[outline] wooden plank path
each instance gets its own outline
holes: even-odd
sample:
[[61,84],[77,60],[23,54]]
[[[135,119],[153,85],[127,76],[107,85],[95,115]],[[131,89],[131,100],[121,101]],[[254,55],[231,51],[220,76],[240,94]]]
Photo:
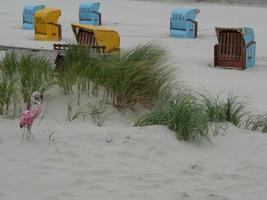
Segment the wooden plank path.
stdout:
[[3,51],[7,53],[12,52],[14,52],[19,58],[23,55],[31,55],[35,57],[38,57],[45,58],[52,64],[56,64],[57,58],[60,56],[64,56],[64,51],[59,50],[39,49],[28,48],[22,47],[6,46],[0,45],[0,51]]

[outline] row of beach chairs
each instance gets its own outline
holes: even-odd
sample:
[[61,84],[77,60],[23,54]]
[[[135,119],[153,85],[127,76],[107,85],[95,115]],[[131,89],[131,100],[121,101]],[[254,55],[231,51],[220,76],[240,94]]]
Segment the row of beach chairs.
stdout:
[[[93,3],[81,3],[79,7],[79,23],[82,24],[94,25],[97,26],[102,24],[101,19],[101,13],[99,12],[100,4],[99,2],[95,2]],[[38,11],[46,9],[45,5],[25,5],[23,11],[23,29],[28,29],[33,30],[34,28],[35,13]],[[55,9],[55,11],[52,11],[57,13],[57,18],[59,17],[61,13],[59,9]]]
[[[245,27],[241,28],[233,28],[215,27],[218,41],[214,48],[214,65],[232,68],[241,69],[249,68],[255,65],[255,59],[256,43],[254,40],[254,32],[252,28]],[[79,24],[71,24],[76,40],[79,45],[85,45],[96,50],[97,52],[106,53],[120,50],[120,37],[118,32],[114,30],[100,26],[102,24],[101,13],[99,12],[100,2],[94,3],[82,3],[79,7]],[[57,23],[61,13],[61,9],[47,8],[43,5],[37,5],[33,6],[25,6],[23,14],[23,29],[35,29],[35,40],[47,40],[58,41],[62,40],[61,25]],[[170,22],[170,36],[184,38],[197,38],[198,34],[198,23],[195,19],[200,12],[200,10],[195,8],[178,8],[171,11]],[[55,49],[64,49],[68,45],[56,44],[54,46]]]
[[[255,65],[255,59],[256,43],[254,40],[254,32],[252,28],[245,27],[241,28],[232,28],[216,27],[215,29],[217,34],[218,42],[214,47],[214,66],[222,66],[231,68],[244,69],[252,67]],[[199,22],[195,21],[197,15],[200,11],[199,9],[185,8],[179,8],[172,11],[170,21],[170,35],[175,37],[190,38],[197,38],[198,23]]]

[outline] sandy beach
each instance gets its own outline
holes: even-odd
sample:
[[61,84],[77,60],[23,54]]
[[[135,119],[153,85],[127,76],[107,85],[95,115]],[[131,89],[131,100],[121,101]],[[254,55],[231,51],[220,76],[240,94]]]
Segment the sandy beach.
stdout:
[[[142,200],[247,200],[267,200],[267,135],[238,128],[230,124],[228,129],[213,137],[210,142],[192,143],[177,141],[173,132],[163,126],[131,127],[142,110],[134,112],[130,110],[119,112],[109,104],[108,108],[112,115],[108,118],[103,127],[98,127],[89,121],[76,120],[71,122],[65,122],[67,97],[57,88],[46,91],[43,112],[33,127],[36,141],[32,143],[20,143],[21,131],[18,125],[18,119],[8,119],[0,118],[0,200],[15,200],[48,199],[59,200],[72,199],[76,200],[93,199],[113,200],[117,199]],[[103,16],[103,26],[112,27],[120,33],[122,49],[130,48],[139,43],[154,41],[169,49],[171,56],[170,60],[175,67],[177,80],[194,89],[208,91],[211,95],[227,94],[229,90],[246,99],[250,107],[258,113],[267,112],[266,78],[267,74],[267,30],[265,20],[267,16],[266,8],[243,5],[232,5],[202,3],[134,1],[128,0],[102,0],[100,10]],[[255,67],[245,71],[213,68],[214,46],[217,42],[214,26],[237,27],[249,26],[254,28],[257,45]],[[0,45],[52,49],[53,42],[34,41],[34,31],[22,30],[22,11],[24,4],[31,2],[18,0],[6,1],[0,0],[1,5],[0,10]],[[201,9],[197,19],[199,23],[199,37],[195,39],[182,39],[169,37],[169,18],[171,10],[180,6],[195,7]],[[47,7],[61,8],[62,14],[59,21],[62,25],[63,43],[75,43],[70,24],[78,21],[78,6],[81,1],[75,0],[60,1],[54,0],[43,0]]]

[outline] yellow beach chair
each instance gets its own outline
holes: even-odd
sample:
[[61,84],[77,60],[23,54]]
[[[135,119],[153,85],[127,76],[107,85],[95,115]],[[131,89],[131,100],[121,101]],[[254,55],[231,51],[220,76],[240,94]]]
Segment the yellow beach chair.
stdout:
[[107,28],[106,28],[99,26],[88,25],[78,24],[72,24],[72,29],[73,31],[78,44],[87,46],[91,48],[97,49],[98,52],[107,53],[108,53],[121,50],[120,49],[120,38],[119,33],[114,30]]
[[61,25],[59,24],[57,24],[58,18],[59,18],[61,14],[61,10],[60,9],[48,8],[46,9],[40,10],[35,13],[34,17],[35,27],[34,25],[35,33],[35,40],[43,40],[56,41],[60,41],[62,38],[61,29]]

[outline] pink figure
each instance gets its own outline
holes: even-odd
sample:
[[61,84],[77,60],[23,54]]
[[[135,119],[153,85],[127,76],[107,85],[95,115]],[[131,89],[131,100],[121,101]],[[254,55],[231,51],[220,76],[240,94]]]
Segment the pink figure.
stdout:
[[32,123],[33,125],[34,120],[38,117],[42,110],[41,106],[42,96],[38,91],[36,91],[32,93],[31,98],[31,104],[28,109],[22,112],[21,115],[20,119],[19,126],[24,129],[23,131],[23,135],[21,141],[22,142],[23,142],[25,135],[27,129],[26,138],[27,141],[30,141],[31,137],[33,141],[35,140],[33,135],[31,131]]

